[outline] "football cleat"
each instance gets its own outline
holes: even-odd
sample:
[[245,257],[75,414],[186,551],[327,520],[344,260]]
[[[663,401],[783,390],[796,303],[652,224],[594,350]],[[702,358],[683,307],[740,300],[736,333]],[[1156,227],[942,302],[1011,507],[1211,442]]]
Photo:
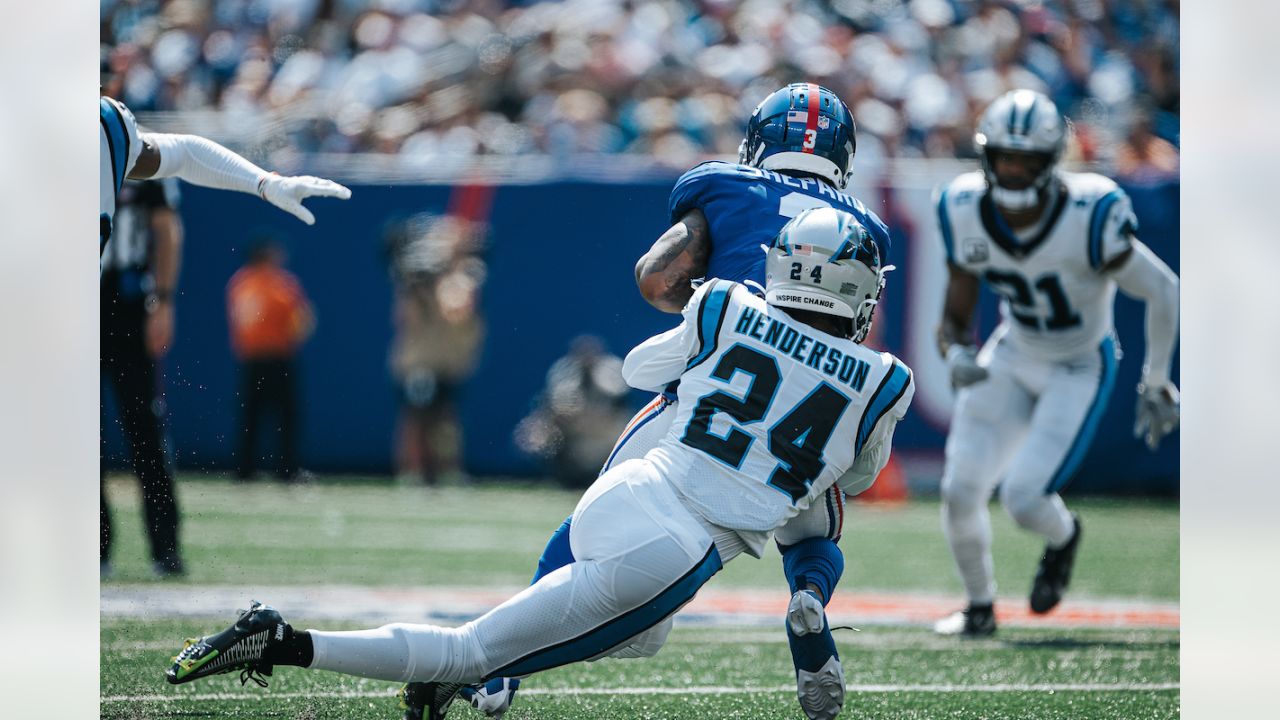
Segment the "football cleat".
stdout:
[[515,678],[494,678],[480,685],[470,685],[461,689],[459,696],[471,703],[472,707],[482,712],[489,718],[500,719],[511,706],[515,695],[520,685],[520,680]]
[[968,637],[987,637],[993,635],[996,630],[996,621],[992,604],[982,605],[970,604],[968,607],[936,622],[933,629],[935,633],[942,635]]
[[1033,613],[1046,614],[1058,605],[1069,582],[1081,533],[1081,524],[1078,517],[1073,512],[1074,533],[1066,545],[1056,550],[1047,547],[1037,570],[1030,596],[1030,607]]
[[165,675],[169,684],[178,684],[213,675],[239,671],[242,685],[251,680],[264,688],[268,682],[262,677],[272,675],[273,665],[263,659],[267,648],[288,640],[294,634],[291,627],[273,607],[252,600],[250,609],[241,611],[237,620],[232,626],[218,634],[199,638],[188,638]]
[[787,619],[787,632],[789,645],[796,670],[797,696],[803,711],[810,720],[830,720],[838,715],[842,709],[845,690],[843,670],[822,604],[811,591],[801,590],[794,594],[789,604]]
[[463,683],[449,682],[410,682],[402,687],[398,695],[400,699],[400,706],[404,711],[403,720],[443,720],[451,704],[465,686]]
[[842,709],[845,690],[845,683],[842,665],[838,657],[832,655],[817,672],[797,669],[797,695],[802,709],[809,720],[832,720],[838,716]]

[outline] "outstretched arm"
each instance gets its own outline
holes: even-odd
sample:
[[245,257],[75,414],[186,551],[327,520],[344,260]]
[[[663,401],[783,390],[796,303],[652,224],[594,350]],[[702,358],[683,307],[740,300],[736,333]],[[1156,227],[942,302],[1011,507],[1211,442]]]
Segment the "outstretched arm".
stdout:
[[284,177],[268,172],[228,149],[208,139],[192,135],[144,133],[140,135],[142,149],[129,177],[136,179],[177,177],[197,185],[254,194],[298,218],[308,225],[315,224],[314,215],[302,205],[302,200],[314,196],[348,199],[351,191],[341,185],[325,179],[308,176]]
[[978,277],[953,265],[949,265],[949,276],[941,322],[937,331],[937,340],[939,352],[945,359],[950,372],[952,386],[957,389],[979,382],[987,377],[987,370],[977,364],[973,336],[972,323],[979,297],[980,281]]
[[1179,282],[1177,276],[1143,244],[1134,240],[1131,249],[1116,257],[1105,269],[1126,294],[1143,300],[1146,306],[1146,355],[1139,387],[1134,431],[1135,437],[1142,437],[1150,449],[1155,450],[1163,437],[1176,429],[1180,421],[1180,400],[1178,390],[1169,377],[1173,353],[1177,338],[1179,303]]
[[667,313],[679,313],[693,294],[692,280],[705,276],[711,248],[711,242],[706,218],[700,209],[695,208],[686,213],[678,222],[670,227],[637,262],[635,270],[636,281],[642,295],[654,307]]
[[1168,383],[1173,353],[1177,340],[1179,305],[1179,278],[1144,244],[1135,240],[1131,250],[1117,257],[1107,267],[1107,271],[1125,293],[1144,302],[1146,306],[1146,356],[1143,368],[1143,383],[1150,386],[1160,386]]

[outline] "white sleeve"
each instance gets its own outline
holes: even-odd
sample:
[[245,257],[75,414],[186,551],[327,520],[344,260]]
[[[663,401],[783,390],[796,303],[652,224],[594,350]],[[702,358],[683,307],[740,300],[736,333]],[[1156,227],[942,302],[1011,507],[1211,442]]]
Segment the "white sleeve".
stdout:
[[661,392],[670,383],[680,377],[688,362],[696,336],[687,320],[682,322],[679,326],[644,341],[628,353],[623,364],[623,376],[629,386],[646,391]]
[[1144,243],[1134,241],[1132,254],[1124,264],[1111,272],[1110,276],[1126,294],[1144,301],[1146,308],[1146,356],[1143,368],[1143,382],[1154,387],[1168,383],[1173,353],[1177,341],[1179,309],[1179,278]]
[[[647,339],[629,352],[623,363],[623,375],[629,385],[638,389],[659,392],[682,375],[696,349],[699,339],[699,318],[704,306],[703,300],[722,281],[713,281],[699,285],[682,310],[682,322],[677,327]],[[732,293],[732,286],[727,290]]]
[[234,152],[201,136],[151,133],[145,136],[160,153],[160,165],[153,178],[177,177],[196,185],[227,190],[234,190],[251,194],[260,194],[260,182],[268,176],[267,172]]

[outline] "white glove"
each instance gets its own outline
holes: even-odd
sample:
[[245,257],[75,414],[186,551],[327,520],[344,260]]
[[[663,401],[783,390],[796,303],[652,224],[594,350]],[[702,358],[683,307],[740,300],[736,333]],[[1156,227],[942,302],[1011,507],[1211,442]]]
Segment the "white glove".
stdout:
[[950,373],[952,387],[957,390],[987,379],[989,372],[978,364],[976,359],[977,351],[975,347],[957,344],[952,344],[947,351],[945,360]]
[[1178,389],[1171,382],[1156,386],[1149,386],[1144,382],[1137,386],[1138,398],[1135,416],[1134,437],[1143,437],[1149,449],[1155,450],[1163,437],[1176,429],[1180,421],[1180,398]]
[[310,176],[298,176],[288,177],[270,174],[263,177],[259,184],[258,193],[264,200],[293,215],[308,225],[315,224],[315,216],[302,205],[302,200],[315,196],[348,199],[352,192],[344,186],[326,179]]
[[820,633],[824,626],[825,614],[823,605],[814,592],[809,590],[798,590],[791,598],[787,613],[787,622],[792,632],[797,636]]

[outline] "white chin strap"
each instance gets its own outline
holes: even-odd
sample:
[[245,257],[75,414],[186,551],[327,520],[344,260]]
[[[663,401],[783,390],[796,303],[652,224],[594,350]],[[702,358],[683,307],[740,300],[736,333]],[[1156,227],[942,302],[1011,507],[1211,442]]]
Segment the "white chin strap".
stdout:
[[1025,210],[1035,207],[1039,201],[1039,193],[1036,187],[1019,190],[1013,190],[996,186],[992,190],[992,196],[995,203],[1002,208],[1010,210]]

